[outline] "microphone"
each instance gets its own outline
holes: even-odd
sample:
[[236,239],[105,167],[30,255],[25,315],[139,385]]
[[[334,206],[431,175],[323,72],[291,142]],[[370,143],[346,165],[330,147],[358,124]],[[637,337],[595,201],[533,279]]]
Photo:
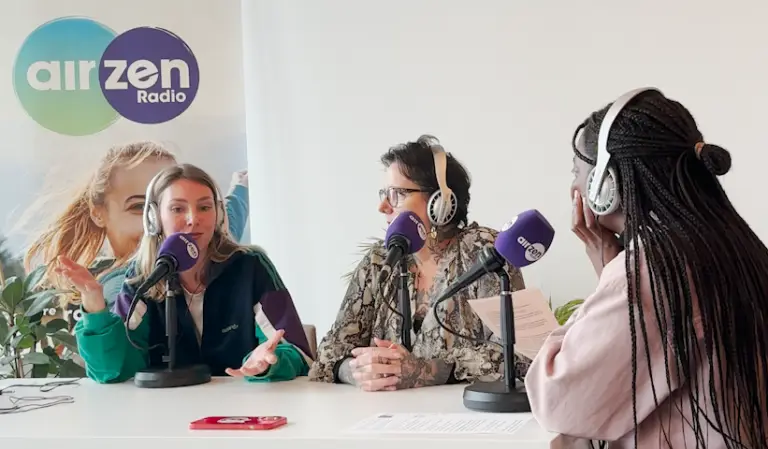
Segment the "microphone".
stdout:
[[398,287],[398,294],[399,312],[402,318],[401,333],[401,345],[410,351],[412,347],[411,342],[412,317],[408,287],[408,269],[403,260],[405,255],[414,253],[423,248],[427,235],[425,226],[417,215],[408,210],[399,214],[391,223],[386,231],[385,243],[388,251],[387,256],[378,277],[377,284],[380,288],[390,276],[394,265],[399,262],[400,272]]
[[393,266],[407,254],[412,254],[417,252],[422,249],[426,241],[427,232],[423,223],[417,215],[410,211],[406,211],[399,214],[390,224],[387,229],[385,239],[385,244],[388,251],[387,255],[378,277],[378,283],[381,284],[388,279],[391,274]]
[[514,346],[515,342],[514,317],[510,280],[504,268],[507,263],[516,268],[522,268],[539,260],[548,250],[554,238],[554,228],[538,210],[532,209],[519,214],[504,226],[498,235],[492,248],[488,248],[481,252],[479,260],[447,290],[434,305],[435,312],[440,303],[454,295],[487,273],[494,273],[499,276],[501,283],[500,305],[501,325],[501,336],[504,360],[504,379],[496,382],[486,382],[476,381],[465,388],[463,398],[465,407],[472,410],[490,412],[514,413],[531,412],[531,407],[524,385],[517,379],[514,360]]
[[140,297],[150,289],[170,275],[190,269],[196,264],[199,256],[199,250],[194,240],[189,234],[181,233],[176,233],[167,237],[160,246],[153,271],[149,275],[137,290],[135,296]]
[[136,291],[129,311],[126,317],[126,325],[132,314],[138,299],[151,288],[164,280],[166,281],[165,314],[165,322],[167,342],[167,354],[163,356],[163,362],[167,363],[167,367],[155,368],[150,368],[137,372],[134,377],[134,382],[137,387],[144,388],[165,388],[195,385],[209,382],[212,379],[208,365],[200,364],[181,367],[176,367],[176,345],[178,320],[175,296],[176,289],[172,288],[170,276],[191,269],[197,263],[199,256],[199,249],[191,235],[183,233],[175,233],[168,236],[160,246],[154,269]]
[[453,296],[488,273],[497,273],[503,269],[507,263],[516,268],[521,268],[535,262],[545,254],[554,237],[554,229],[538,210],[533,209],[522,213],[505,224],[495,241],[494,246],[481,251],[477,262],[454,282],[436,301],[441,301]]

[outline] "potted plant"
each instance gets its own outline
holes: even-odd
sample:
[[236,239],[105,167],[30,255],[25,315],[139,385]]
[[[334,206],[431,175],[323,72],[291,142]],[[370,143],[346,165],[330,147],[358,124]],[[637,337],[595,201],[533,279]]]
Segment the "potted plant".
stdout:
[[[567,322],[570,317],[578,308],[585,300],[578,298],[580,299],[574,299],[554,309],[554,314],[557,321],[561,326]],[[550,300],[550,308],[552,308],[551,298]]]
[[38,378],[51,376],[60,377],[85,377],[85,371],[71,358],[77,353],[76,340],[68,330],[68,322],[60,318],[51,319],[45,315],[55,304],[55,300],[62,291],[50,289],[36,291],[35,287],[45,272],[45,266],[40,266],[24,277],[11,276],[5,280],[0,266],[0,378],[11,376],[16,378],[33,377]]

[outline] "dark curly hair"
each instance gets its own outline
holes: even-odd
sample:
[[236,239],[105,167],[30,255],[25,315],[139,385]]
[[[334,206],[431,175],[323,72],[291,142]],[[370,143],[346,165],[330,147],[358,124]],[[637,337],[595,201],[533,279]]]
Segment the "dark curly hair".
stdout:
[[[641,316],[639,334],[648,349],[646,322],[656,319],[662,331],[662,342],[675,349],[673,357],[665,357],[666,379],[651,379],[652,383],[661,381],[671,385],[670,373],[677,372],[680,379],[674,380],[690,385],[689,404],[694,412],[689,424],[698,441],[696,447],[706,447],[706,436],[701,417],[722,434],[729,448],[767,448],[768,442],[766,430],[768,374],[768,249],[734,208],[717,177],[728,172],[731,166],[730,153],[720,146],[705,143],[692,114],[681,104],[652,89],[634,97],[619,114],[610,130],[607,149],[611,156],[610,163],[617,173],[617,182],[626,219],[623,240],[643,246],[644,251],[626,251],[629,321],[632,335],[633,417],[637,428],[636,385],[638,357],[650,364],[647,350],[638,355],[636,345],[638,334],[633,316]],[[577,157],[592,165],[596,162],[598,132],[610,104],[593,114],[577,128],[574,139],[584,130],[585,155],[574,147]],[[642,253],[648,268],[655,310],[644,311],[640,298],[640,258]],[[707,397],[699,398],[696,367],[708,362],[712,379]],[[696,309],[704,332],[697,334]],[[707,403],[713,404],[714,416],[707,416]],[[697,303],[692,301],[692,291],[696,291]]]
[[[434,136],[426,134],[413,141],[396,145],[390,148],[380,158],[382,164],[387,167],[397,162],[403,175],[428,192],[436,192],[439,188],[433,154],[429,144],[437,140]],[[471,178],[467,170],[451,153],[447,151],[446,174],[446,181],[457,198],[457,207],[456,214],[447,226],[450,230],[468,224],[468,212],[470,197]]]

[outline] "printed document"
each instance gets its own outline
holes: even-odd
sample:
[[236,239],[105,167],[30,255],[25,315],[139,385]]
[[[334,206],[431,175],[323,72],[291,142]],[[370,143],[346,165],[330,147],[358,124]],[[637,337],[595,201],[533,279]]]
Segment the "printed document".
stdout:
[[[550,333],[559,326],[553,312],[550,308],[546,299],[540,290],[532,288],[512,292],[514,318],[515,338],[515,351],[533,360]],[[501,338],[501,321],[500,300],[499,296],[468,301],[471,307],[481,320],[497,337]]]

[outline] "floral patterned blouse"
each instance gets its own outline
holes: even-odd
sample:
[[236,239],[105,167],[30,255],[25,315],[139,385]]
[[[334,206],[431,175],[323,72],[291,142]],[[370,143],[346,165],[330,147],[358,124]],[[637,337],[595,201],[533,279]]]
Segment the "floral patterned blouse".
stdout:
[[[474,264],[482,250],[493,245],[498,231],[472,223],[461,230],[444,251],[438,263],[438,270],[428,295],[430,307],[421,324],[413,323],[418,330],[411,333],[412,353],[423,360],[439,358],[454,365],[453,378],[459,381],[488,381],[503,378],[503,356],[501,346],[491,343],[479,343],[455,336],[441,327],[432,308],[436,299],[462,274]],[[367,252],[352,274],[348,288],[334,324],[319,345],[316,359],[309,372],[310,381],[336,382],[336,369],[355,347],[375,346],[373,337],[401,343],[401,320],[384,301],[387,297],[393,309],[397,310],[395,276],[391,277],[383,292],[375,292],[374,285],[387,254],[383,241],[377,241]],[[492,334],[471,309],[468,300],[500,296],[500,281],[497,275],[486,274],[479,280],[438,306],[437,313],[443,323],[456,332],[478,339],[500,342],[500,338]],[[508,265],[507,270],[513,292],[525,288],[524,281],[519,270]],[[417,295],[414,279],[415,260],[409,256],[408,261],[411,272],[408,283],[412,311],[416,311],[415,299]],[[531,361],[521,355],[515,353],[517,374],[522,380]]]

